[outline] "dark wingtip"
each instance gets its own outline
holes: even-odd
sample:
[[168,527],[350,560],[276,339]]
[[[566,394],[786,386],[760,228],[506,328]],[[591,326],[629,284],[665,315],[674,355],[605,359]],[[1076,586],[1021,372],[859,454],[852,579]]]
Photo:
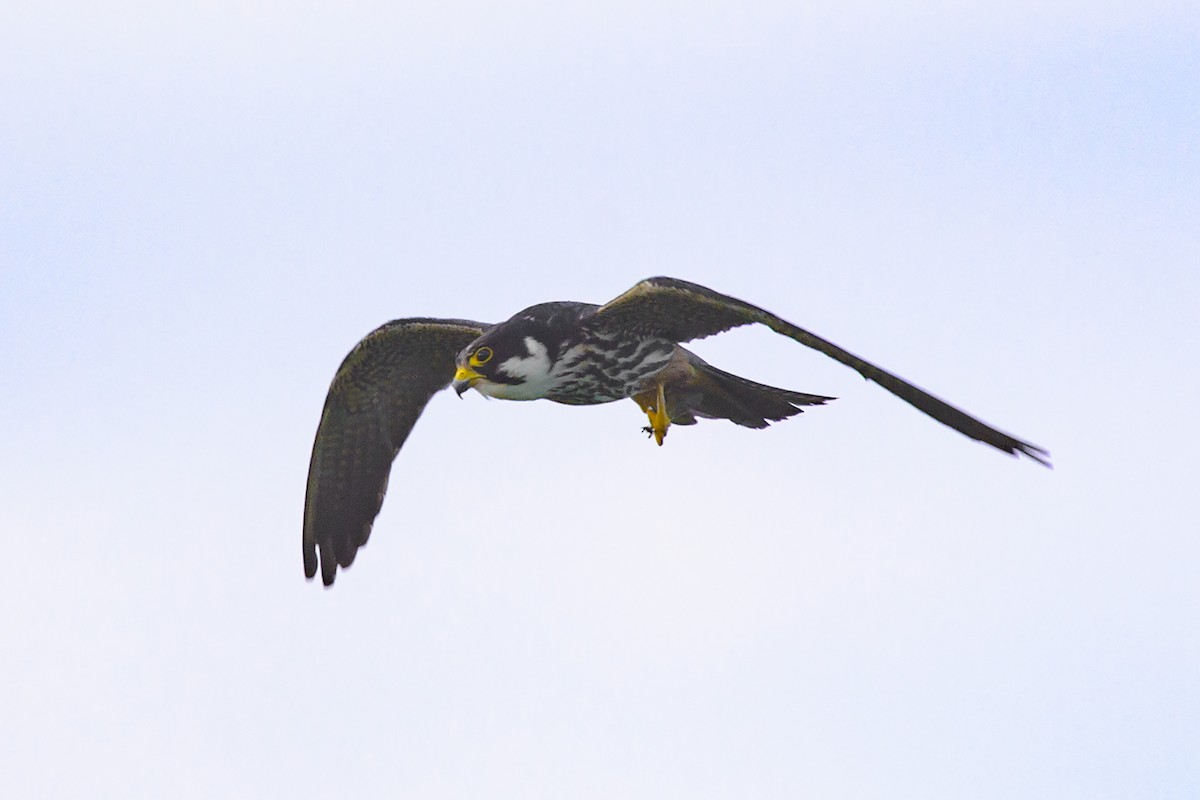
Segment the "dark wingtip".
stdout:
[[321,569],[323,585],[328,588],[332,586],[336,576],[337,564],[337,560],[333,558],[331,553],[322,548]]
[[306,541],[303,544],[303,559],[305,575],[307,579],[311,580],[315,575],[317,568],[317,558],[315,545],[310,542]]
[[1050,461],[1050,452],[1043,448],[1027,443],[1021,443],[1018,447],[1012,451],[1014,456],[1025,455],[1048,469],[1054,470],[1053,464]]

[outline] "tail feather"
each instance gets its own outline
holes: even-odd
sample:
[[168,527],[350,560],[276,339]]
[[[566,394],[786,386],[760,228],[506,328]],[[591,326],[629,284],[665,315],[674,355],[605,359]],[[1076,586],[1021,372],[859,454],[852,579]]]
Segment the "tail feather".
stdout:
[[668,414],[676,424],[692,424],[696,417],[726,419],[747,428],[764,428],[771,422],[782,420],[803,412],[802,406],[821,405],[836,398],[787,390],[756,383],[720,370],[697,359],[693,363],[696,378],[684,389],[668,399]]

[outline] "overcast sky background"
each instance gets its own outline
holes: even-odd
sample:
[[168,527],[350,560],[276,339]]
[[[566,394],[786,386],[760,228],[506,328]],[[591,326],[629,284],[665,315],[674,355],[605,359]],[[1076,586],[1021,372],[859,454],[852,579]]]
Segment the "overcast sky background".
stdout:
[[[0,513],[6,569],[0,657],[0,773],[9,797],[1193,798],[1200,794],[1200,547],[1195,514],[1200,393],[1200,13],[1193,2],[743,3],[147,3],[4,3],[0,15]],[[943,428],[841,366],[760,328],[697,344],[711,363],[757,380],[841,398],[763,432],[707,421],[652,446],[633,402],[583,409],[437,395],[399,457],[371,543],[331,592],[303,580],[299,537],[308,456],[326,388],[341,358],[362,335],[392,317],[438,315],[497,321],[544,299],[606,300],[655,273],[688,278],[761,305],[1054,452],[1054,471],[1006,457]]]

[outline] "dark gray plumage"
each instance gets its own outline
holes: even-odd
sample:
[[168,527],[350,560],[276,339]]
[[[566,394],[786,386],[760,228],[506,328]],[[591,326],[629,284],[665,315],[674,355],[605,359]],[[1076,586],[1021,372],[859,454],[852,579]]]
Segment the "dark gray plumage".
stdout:
[[1048,451],[997,430],[916,386],[833,344],[760,308],[701,286],[677,279],[658,277],[643,281],[598,310],[595,318],[605,326],[634,332],[643,336],[659,336],[675,342],[688,342],[751,323],[760,323],[779,333],[820,352],[850,367],[924,413],[965,435],[1013,455],[1025,455],[1048,467]]
[[312,578],[317,570],[319,548],[322,579],[327,586],[333,583],[337,566],[347,567],[353,562],[358,548],[365,545],[384,498],[392,463],[430,398],[452,381],[457,353],[491,326],[471,321],[419,318],[392,321],[376,329],[359,342],[342,362],[329,389],[315,439],[308,476],[303,529],[303,554],[306,577]]
[[652,423],[646,429],[661,446],[670,424],[691,425],[699,418],[722,418],[752,429],[801,413],[803,406],[820,405],[832,398],[758,384],[712,367],[679,344],[756,322],[847,365],[931,417],[969,437],[1013,455],[1024,455],[1049,467],[1048,451],[1002,432],[904,380],[843,349],[756,306],[683,280],[660,277],[645,280],[605,305],[559,302],[534,305],[497,326],[468,321],[421,318],[396,320],[378,328],[357,344],[340,366],[330,387],[314,444],[305,505],[303,540],[305,575],[314,577],[319,563],[324,584],[332,585],[339,565],[347,568],[366,541],[381,505],[394,458],[432,395],[452,383],[460,394],[470,387],[492,397],[517,400],[548,399],[561,403],[587,405],[629,398],[636,400]]

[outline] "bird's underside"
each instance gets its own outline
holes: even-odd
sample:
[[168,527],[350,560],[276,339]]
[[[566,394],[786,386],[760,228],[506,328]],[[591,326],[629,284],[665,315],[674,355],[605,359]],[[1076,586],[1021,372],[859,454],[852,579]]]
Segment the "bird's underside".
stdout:
[[820,405],[835,398],[792,391],[759,384],[712,367],[684,348],[676,346],[666,366],[648,376],[630,391],[629,395],[647,415],[650,424],[643,429],[661,446],[670,425],[694,425],[698,418],[728,420],[741,426],[758,429],[803,412],[801,406]]
[[645,430],[661,445],[670,425],[694,425],[698,418],[726,419],[745,427],[762,428],[833,398],[765,386],[714,368],[679,344],[756,322],[849,366],[924,413],[963,434],[1012,455],[1024,455],[1049,467],[1048,451],[1004,433],[873,364],[762,309],[698,285],[671,278],[651,278],[604,305],[562,302],[536,305],[497,325],[461,320],[425,318],[402,319],[385,324],[360,341],[340,365],[328,393],[315,440],[309,471],[303,530],[304,573],[312,579],[319,565],[325,585],[333,584],[338,566],[347,567],[367,540],[383,500],[391,464],[432,395],[452,384],[460,395],[471,387],[488,396],[518,400],[545,399],[582,406],[631,397],[649,418]]

